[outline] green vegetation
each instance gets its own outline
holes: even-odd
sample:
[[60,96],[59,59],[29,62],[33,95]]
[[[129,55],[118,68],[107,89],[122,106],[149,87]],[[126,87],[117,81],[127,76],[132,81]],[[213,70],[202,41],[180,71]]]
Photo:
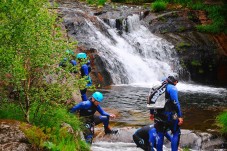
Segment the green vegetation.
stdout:
[[208,18],[212,20],[212,23],[205,25],[198,25],[196,29],[202,32],[213,33],[219,33],[223,32],[227,33],[227,29],[225,28],[227,23],[226,22],[227,5],[224,1],[223,3],[225,4],[219,5],[214,5],[204,4],[202,0],[196,1],[196,2],[191,0],[160,0],[162,1],[168,3],[177,3],[182,5],[183,6],[188,7],[195,10],[203,10],[208,13]]
[[190,148],[189,147],[185,147],[184,146],[183,151],[190,151]]
[[[226,19],[227,10],[227,6],[226,2],[223,1],[223,4],[214,4],[212,5],[206,4],[205,5],[203,0],[194,1],[192,0],[157,0],[153,1],[149,0],[111,0],[111,2],[128,3],[137,4],[148,3],[152,3],[151,6],[151,10],[155,12],[157,12],[162,11],[167,9],[167,4],[179,4],[185,7],[187,7],[196,10],[202,10],[206,12],[207,12],[209,20],[210,18],[212,22],[210,24],[202,25],[197,25],[197,27],[196,27],[198,31],[210,33],[223,33],[221,32],[227,33],[227,29],[225,28],[227,23],[227,17]],[[189,16],[190,19],[193,16]]]
[[108,1],[106,0],[86,0],[86,2],[90,5],[94,5],[99,7],[105,5],[105,3]]
[[187,48],[191,47],[191,44],[183,42],[181,42],[177,44],[176,49],[176,50],[180,52],[181,50],[181,52],[185,50],[185,48]]
[[201,63],[197,60],[193,60],[191,63],[191,65],[196,66],[201,66]]
[[153,2],[153,0],[111,0],[111,2],[121,3],[125,3],[136,4],[149,3]]
[[226,21],[225,16],[226,12],[227,12],[225,7],[227,7],[227,5],[219,6],[213,6],[201,4],[196,4],[198,5],[192,5],[191,7],[194,9],[199,10],[203,10],[207,12],[208,14],[209,19],[213,20],[212,21],[212,23],[207,25],[198,25],[197,28],[199,31],[211,33],[219,33],[223,32],[227,33],[226,25]]
[[62,123],[69,123],[77,134],[80,130],[81,132],[79,119],[67,112],[68,107],[64,104],[67,99],[71,98],[73,92],[80,86],[85,86],[86,79],[79,80],[79,75],[74,76],[70,73],[71,67],[65,69],[59,68],[58,64],[65,55],[65,49],[72,49],[76,47],[76,43],[72,43],[64,38],[60,26],[61,20],[57,16],[55,9],[52,9],[47,0],[19,1],[12,1],[2,0],[0,7],[1,10],[0,15],[0,65],[1,69],[0,74],[0,97],[1,101],[0,108],[0,118],[5,119],[14,119],[28,122],[35,126],[31,127],[22,128],[28,137],[30,142],[34,143],[38,147],[46,147],[52,150],[90,150],[86,144],[73,134],[65,132],[61,126]]
[[151,4],[151,10],[155,12],[159,12],[165,10],[166,10],[167,4],[169,4],[163,1],[155,1],[155,2]]
[[223,112],[216,117],[216,124],[221,128],[221,132],[227,134],[227,111],[225,111]]

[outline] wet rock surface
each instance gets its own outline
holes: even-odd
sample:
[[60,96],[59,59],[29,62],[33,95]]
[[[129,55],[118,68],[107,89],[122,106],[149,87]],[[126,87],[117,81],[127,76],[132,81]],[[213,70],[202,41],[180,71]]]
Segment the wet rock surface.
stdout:
[[20,122],[12,120],[0,120],[0,151],[34,151],[34,149],[28,141],[28,140],[25,136],[23,132],[19,129]]
[[[180,146],[182,148],[189,148],[193,150],[205,150],[209,151],[221,148],[224,141],[222,138],[216,136],[209,133],[199,132],[188,130],[183,129],[182,131],[181,129]],[[101,129],[100,127],[95,129],[96,137],[95,135],[94,142],[95,146],[99,145],[99,142],[103,142],[115,143],[124,147],[125,144],[123,144],[121,143],[134,143],[133,141],[132,136],[135,132],[138,129],[131,127],[126,127],[117,129],[120,131],[115,135],[105,135],[102,128]],[[171,148],[171,144],[166,139],[164,144],[166,149],[167,150]],[[105,143],[101,144],[105,147]],[[134,144],[134,147],[135,149],[136,147],[136,145]],[[131,147],[133,146],[133,145],[131,144],[130,148]],[[108,143],[106,143],[107,146]]]
[[[103,128],[99,126],[95,128],[95,135],[94,142],[92,146],[92,150],[99,150],[100,148],[105,149],[106,146],[109,149],[115,150],[119,149],[121,150],[125,148],[126,150],[129,149],[134,151],[141,150],[137,148],[133,141],[132,136],[137,129],[138,128],[131,127],[117,128],[120,132],[114,135],[105,135]],[[20,123],[19,121],[9,120],[0,120],[0,151],[32,151],[36,150],[28,141],[24,134],[19,128]],[[212,150],[220,148],[220,147],[223,143],[224,142],[222,138],[218,137],[215,136],[209,133],[200,132],[196,132],[189,130],[182,130],[181,138],[180,143],[180,147],[187,147],[194,150]],[[167,149],[170,148],[170,143],[167,141],[165,141],[165,150],[169,150]],[[112,146],[112,148],[109,147]]]

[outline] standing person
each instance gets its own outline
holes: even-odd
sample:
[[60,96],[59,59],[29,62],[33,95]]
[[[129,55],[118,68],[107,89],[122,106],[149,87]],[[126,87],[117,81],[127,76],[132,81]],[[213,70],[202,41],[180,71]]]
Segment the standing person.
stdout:
[[[153,151],[154,148],[156,148],[156,134],[157,136],[156,129],[155,130],[154,125],[149,125],[145,126],[137,130],[133,135],[133,139],[136,145],[141,148],[145,151]],[[172,136],[168,133],[166,131],[165,136],[169,141],[171,141]]]
[[87,56],[86,53],[78,53],[76,57],[76,60],[77,58],[79,65],[80,63],[80,70],[81,78],[85,78],[85,79],[87,82],[85,88],[82,86],[84,88],[80,88],[80,90],[82,101],[87,101],[87,97],[86,93],[87,91],[87,87],[91,86],[92,85],[92,81],[89,74],[91,71],[90,62],[91,61],[87,60]]
[[[92,144],[92,142],[94,134],[94,126],[99,124],[103,122],[105,134],[115,134],[119,131],[110,129],[109,124],[109,118],[113,118],[117,117],[113,114],[110,114],[104,111],[99,104],[103,101],[103,94],[99,92],[94,92],[96,93],[93,93],[91,98],[89,100],[85,101],[83,101],[73,107],[70,111],[72,113],[77,112],[78,110],[80,117],[84,120],[84,124],[85,128],[83,132],[85,139],[86,142],[90,144]],[[97,110],[101,115],[100,116],[96,115],[94,115]]]
[[180,104],[178,98],[178,91],[176,87],[175,87],[178,82],[178,77],[177,75],[173,75],[171,76],[170,76],[166,79],[168,83],[166,86],[165,95],[166,103],[163,109],[154,109],[150,110],[151,115],[150,118],[153,119],[154,117],[154,125],[156,129],[157,133],[157,151],[162,151],[163,149],[163,145],[164,135],[168,129],[172,131],[173,136],[171,140],[171,150],[173,151],[177,151],[178,149],[180,138],[181,130],[180,132],[180,127],[183,123],[183,121],[181,109]]

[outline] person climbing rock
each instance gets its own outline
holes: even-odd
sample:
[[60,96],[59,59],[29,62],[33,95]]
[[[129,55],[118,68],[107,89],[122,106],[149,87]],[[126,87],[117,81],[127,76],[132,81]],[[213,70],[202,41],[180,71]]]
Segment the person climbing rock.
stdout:
[[[79,116],[83,118],[85,128],[83,132],[85,139],[87,143],[92,144],[92,142],[94,135],[94,126],[99,124],[102,123],[103,123],[104,127],[104,130],[105,134],[115,134],[119,131],[117,130],[112,130],[109,125],[109,120],[110,118],[114,118],[117,117],[113,114],[110,114],[104,111],[99,104],[103,101],[103,94],[99,92],[94,92],[96,93],[93,93],[91,98],[89,100],[85,101],[83,101],[73,107],[70,111],[70,113],[79,112]],[[98,115],[94,115],[97,110],[101,115],[99,117]]]

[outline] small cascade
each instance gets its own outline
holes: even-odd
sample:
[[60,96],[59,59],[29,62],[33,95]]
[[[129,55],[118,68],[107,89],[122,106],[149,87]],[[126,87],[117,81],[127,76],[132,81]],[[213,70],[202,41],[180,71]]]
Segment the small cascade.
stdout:
[[[101,19],[95,16],[95,17],[78,10],[74,10],[75,16],[78,21],[79,22],[73,21],[70,25],[67,16],[64,17],[69,34],[73,36],[80,44],[97,50],[99,55],[105,64],[107,69],[110,74],[114,84],[150,84],[155,82],[166,76],[171,73],[176,72],[181,68],[177,57],[173,45],[169,43],[165,40],[156,36],[150,32],[148,28],[144,25],[143,25],[139,14],[132,14],[125,18],[121,19]],[[65,10],[70,11],[66,7]]]

